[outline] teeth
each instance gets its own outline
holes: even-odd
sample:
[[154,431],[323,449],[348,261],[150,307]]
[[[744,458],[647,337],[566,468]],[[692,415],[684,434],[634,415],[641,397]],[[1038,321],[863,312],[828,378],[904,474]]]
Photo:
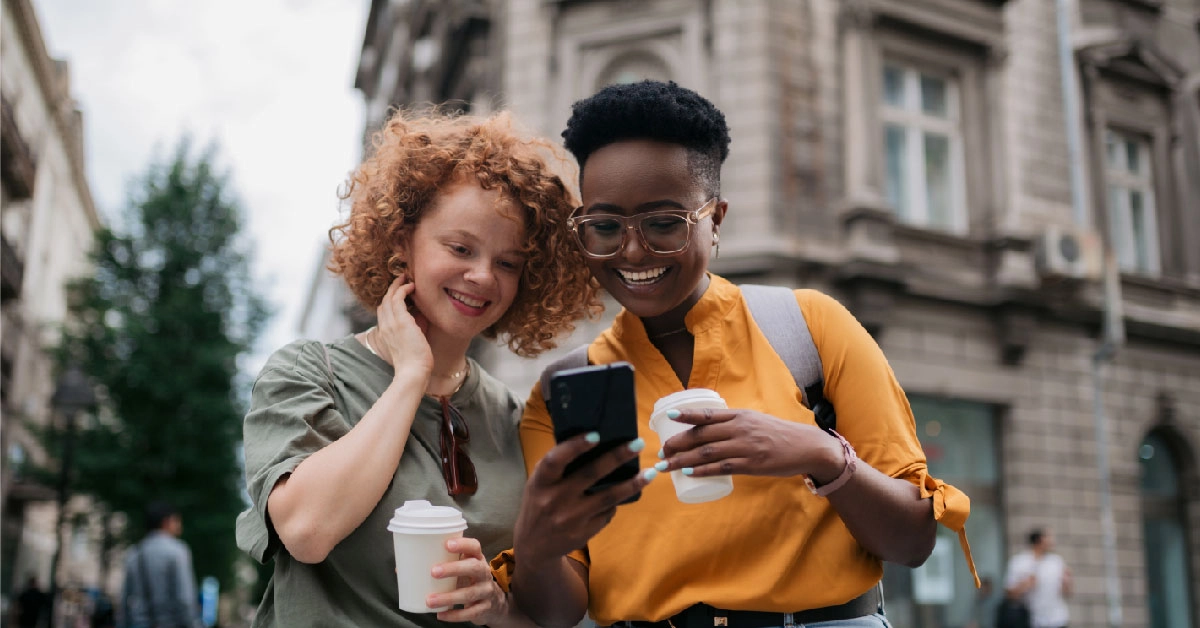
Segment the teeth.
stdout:
[[666,271],[668,267],[662,267],[639,272],[632,272],[621,270],[617,271],[625,281],[629,283],[649,283],[661,277]]
[[471,307],[480,308],[484,306],[486,302],[485,300],[477,300],[455,292],[449,292],[449,295],[456,300],[461,302]]

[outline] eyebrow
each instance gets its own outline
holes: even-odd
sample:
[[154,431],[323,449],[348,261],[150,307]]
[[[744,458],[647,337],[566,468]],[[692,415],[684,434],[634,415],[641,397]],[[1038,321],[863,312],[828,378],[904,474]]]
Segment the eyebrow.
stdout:
[[689,210],[679,202],[669,199],[661,199],[640,204],[634,207],[632,211],[618,205],[607,203],[599,203],[589,206],[584,207],[583,213],[588,214],[596,213],[631,214],[660,209],[676,209],[687,211]]

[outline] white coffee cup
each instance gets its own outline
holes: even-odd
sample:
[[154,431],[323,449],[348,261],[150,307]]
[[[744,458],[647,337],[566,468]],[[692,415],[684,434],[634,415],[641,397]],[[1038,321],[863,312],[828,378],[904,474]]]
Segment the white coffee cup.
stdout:
[[427,606],[425,601],[428,594],[449,592],[455,590],[457,578],[435,578],[430,574],[435,565],[458,560],[460,556],[445,549],[446,543],[449,539],[462,537],[467,525],[460,511],[455,508],[446,506],[434,506],[424,500],[407,501],[394,511],[394,515],[387,527],[393,536],[400,610],[417,613],[441,612],[451,607],[432,608]]
[[[658,434],[660,441],[664,443],[677,434],[693,428],[693,425],[679,422],[668,418],[666,413],[670,410],[723,409],[728,407],[723,399],[712,389],[694,388],[671,394],[658,400],[655,404],[649,422],[649,427]],[[673,470],[671,475],[676,491],[677,498],[684,503],[700,503],[719,499],[729,494],[733,489],[733,480],[731,475],[723,475],[704,477],[696,477],[684,475],[681,470]]]

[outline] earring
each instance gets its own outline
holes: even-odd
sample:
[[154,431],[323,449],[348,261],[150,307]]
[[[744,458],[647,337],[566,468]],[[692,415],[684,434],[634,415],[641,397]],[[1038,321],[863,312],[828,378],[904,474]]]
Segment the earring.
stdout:
[[713,246],[715,247],[714,256],[715,258],[719,258],[719,234],[714,229],[713,238]]

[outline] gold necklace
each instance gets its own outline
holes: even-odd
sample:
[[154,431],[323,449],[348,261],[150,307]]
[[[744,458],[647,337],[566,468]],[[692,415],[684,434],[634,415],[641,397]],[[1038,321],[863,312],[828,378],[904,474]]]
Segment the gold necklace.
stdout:
[[[447,379],[451,381],[459,380],[452,392],[444,396],[449,397],[457,393],[465,383],[470,370],[470,361],[464,361],[464,367],[448,375],[431,374],[437,377]],[[379,353],[375,350],[370,341],[370,334],[376,330],[376,325],[363,332],[362,340],[365,346],[373,355],[382,359]],[[443,395],[433,395],[427,392],[425,394],[432,397],[440,397]]]
[[655,340],[671,336],[682,333],[688,331],[686,325],[681,328],[653,335],[648,335],[648,339]]

